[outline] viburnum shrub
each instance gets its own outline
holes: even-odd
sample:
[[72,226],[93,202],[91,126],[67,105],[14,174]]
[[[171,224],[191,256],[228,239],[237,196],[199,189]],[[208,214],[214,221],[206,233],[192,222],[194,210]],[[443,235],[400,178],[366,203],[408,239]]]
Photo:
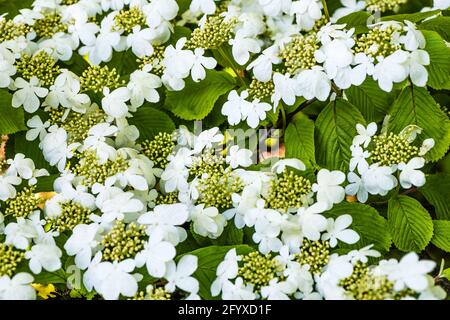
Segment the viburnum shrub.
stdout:
[[444,299],[450,244],[450,125],[448,108],[450,100],[450,1],[384,0],[350,0],[332,1],[310,0],[16,0],[0,2],[0,131],[3,136],[0,169],[0,299],[324,299]]

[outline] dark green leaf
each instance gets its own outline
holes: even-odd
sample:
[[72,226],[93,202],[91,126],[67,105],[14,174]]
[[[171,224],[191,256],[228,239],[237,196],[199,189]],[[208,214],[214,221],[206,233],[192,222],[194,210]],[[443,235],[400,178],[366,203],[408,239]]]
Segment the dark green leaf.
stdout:
[[388,224],[394,243],[399,250],[407,252],[410,251],[421,252],[429,243],[433,235],[433,222],[427,210],[416,200],[407,196],[400,195],[390,199],[388,203]]
[[434,230],[434,235],[431,241],[434,245],[443,250],[447,252],[450,252],[450,221],[435,220],[434,222],[433,220]]
[[450,220],[450,173],[440,173],[436,174],[427,176],[425,185],[419,189],[420,191],[425,197],[435,208],[436,215],[438,219],[445,220]]
[[140,133],[139,140],[152,139],[156,135],[161,132],[171,133],[175,130],[175,126],[172,120],[166,113],[162,111],[149,106],[149,104],[145,104],[139,108],[132,118],[129,119],[129,123],[136,126]]
[[315,164],[314,130],[314,122],[302,113],[298,113],[292,120],[292,122],[288,126],[285,133],[286,158],[297,158],[307,163],[311,164]]
[[438,33],[434,31],[423,30],[422,32],[426,40],[426,45],[425,50],[429,53],[430,59],[430,65],[426,66],[429,74],[428,85],[435,89],[450,89],[450,49]]
[[24,112],[22,107],[18,108],[14,108],[11,103],[12,99],[12,95],[8,91],[4,89],[0,89],[0,134],[10,134],[27,129],[24,122]]

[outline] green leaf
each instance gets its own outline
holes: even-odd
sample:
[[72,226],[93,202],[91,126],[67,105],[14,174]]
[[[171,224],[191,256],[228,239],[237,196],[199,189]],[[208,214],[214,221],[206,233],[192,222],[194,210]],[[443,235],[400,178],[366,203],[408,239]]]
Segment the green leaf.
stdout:
[[359,12],[354,12],[350,14],[339,19],[336,23],[339,24],[346,24],[346,28],[348,29],[355,28],[355,34],[357,34],[364,33],[369,31],[369,28],[367,26],[369,20],[372,16],[369,12],[365,11],[357,11]]
[[434,231],[434,235],[431,241],[434,245],[443,250],[447,252],[450,252],[450,221],[435,220],[433,221]]
[[430,64],[427,68],[429,74],[428,85],[433,88],[438,90],[445,89],[450,89],[450,49],[438,33],[434,31],[423,30],[422,32],[426,40],[426,45],[425,50],[429,53],[430,59]]
[[398,21],[403,22],[405,19],[414,23],[417,23],[427,18],[435,15],[439,13],[441,11],[439,10],[432,10],[434,11],[420,12],[404,14],[400,14],[385,16],[381,18],[381,21]]
[[149,106],[149,104],[145,104],[136,111],[133,117],[129,119],[129,123],[136,126],[140,133],[139,140],[152,139],[156,135],[161,132],[172,133],[175,129],[175,125],[170,117],[166,113],[162,111]]
[[213,299],[218,299],[211,296],[211,291],[210,291],[212,282],[216,279],[216,271],[218,266],[223,260],[227,252],[232,249],[235,248],[238,255],[246,254],[251,252],[255,250],[249,246],[245,245],[239,245],[237,246],[211,246],[195,250],[187,253],[198,257],[198,267],[195,273],[194,272],[194,276],[199,282],[200,286],[199,295],[204,299],[210,300]]
[[32,274],[34,278],[33,283],[37,283],[46,285],[47,284],[60,284],[67,283],[66,274],[63,269],[60,269],[54,272],[42,271],[40,274],[36,275]]
[[388,224],[394,243],[398,249],[405,252],[410,251],[421,252],[429,243],[433,235],[433,222],[427,210],[416,200],[407,196],[400,195],[390,199],[388,203]]
[[391,245],[391,236],[389,232],[386,219],[379,214],[373,207],[359,203],[350,203],[344,202],[334,206],[331,210],[324,213],[325,217],[331,217],[336,218],[347,213],[352,216],[353,221],[350,227],[352,229],[358,233],[360,237],[360,241],[355,244],[351,245],[340,242],[339,245],[343,248],[359,249],[371,244],[375,244],[373,248],[381,252],[387,252]]
[[19,10],[23,8],[30,8],[34,0],[25,0],[15,1],[5,0],[1,0],[0,3],[0,12],[1,14],[8,13],[7,18],[9,19],[13,19],[18,13],[19,15]]
[[424,30],[431,30],[436,32],[440,34],[441,37],[447,41],[450,41],[450,17],[438,16],[438,17],[425,21],[418,26],[419,29]]
[[345,91],[346,96],[349,102],[358,107],[367,122],[379,122],[383,120],[394,100],[393,94],[386,93],[380,89],[376,81],[371,78],[367,78],[363,84],[359,86],[353,86]]
[[419,189],[422,194],[427,200],[430,203],[434,206],[436,215],[438,219],[443,220],[450,220],[450,173],[439,173],[437,174],[427,176],[425,185]]
[[14,108],[11,103],[12,99],[12,95],[8,91],[4,89],[0,89],[0,134],[10,134],[27,129],[24,122],[24,113],[23,108]]
[[225,94],[235,87],[236,83],[234,78],[226,72],[222,71],[216,71],[212,70],[207,72],[207,76],[203,81],[197,82],[192,81],[190,78],[186,81],[186,85],[184,89],[180,91],[171,91],[167,93],[166,104],[175,115],[185,120],[201,120],[207,116],[210,113],[219,97]]
[[191,224],[190,231],[192,235],[195,240],[200,246],[222,245],[238,245],[243,244],[244,233],[242,229],[238,229],[233,223],[229,223],[224,229],[222,234],[216,239],[212,239],[207,237],[199,236],[193,229],[193,224]]
[[429,138],[433,138],[435,142],[435,146],[426,154],[425,159],[432,161],[436,161],[443,157],[448,150],[450,143],[450,122],[448,118],[426,89],[417,87],[410,86],[403,89],[394,103],[390,112],[391,117],[389,121],[388,130],[398,134],[406,127],[410,125],[416,125],[423,128],[423,132],[418,136],[416,144],[421,145],[424,140]]
[[286,158],[297,158],[307,163],[309,162],[311,165],[315,163],[314,131],[314,122],[302,113],[298,113],[292,120],[292,121],[288,126],[285,133]]
[[128,76],[133,72],[139,68],[139,63],[137,62],[137,58],[131,50],[119,52],[115,51],[114,50],[112,60],[105,64],[108,65],[109,69],[115,68],[117,72],[121,77],[121,79]]
[[355,106],[344,100],[340,99],[329,103],[322,111],[319,115],[316,121],[315,141],[316,143],[316,160],[318,164],[331,170],[337,169],[347,171],[349,161],[351,157],[350,147],[352,143],[353,139],[356,134],[356,124],[359,123],[365,125],[365,121],[360,111]]
[[38,178],[38,180],[36,186],[35,192],[50,192],[54,191],[53,184],[54,186],[54,181],[60,176],[56,174],[54,174],[52,175],[46,176]]
[[167,45],[171,44],[174,46],[175,46],[178,40],[184,37],[187,38],[189,38],[191,34],[191,30],[189,28],[180,26],[175,26],[174,31],[174,32],[171,37],[169,43],[168,41]]

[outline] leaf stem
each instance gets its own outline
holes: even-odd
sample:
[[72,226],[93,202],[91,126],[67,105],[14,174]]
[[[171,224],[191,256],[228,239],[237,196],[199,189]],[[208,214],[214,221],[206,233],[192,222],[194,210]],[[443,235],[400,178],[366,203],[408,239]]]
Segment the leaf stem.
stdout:
[[326,0],[322,0],[322,4],[324,8],[324,12],[327,19],[329,22],[330,18],[329,11],[327,5]]
[[283,135],[286,129],[287,123],[286,113],[283,103],[281,103],[279,104],[280,108],[282,117],[283,125]]
[[221,47],[217,48],[217,51],[226,62],[236,75],[240,84],[244,86],[245,87],[247,87],[247,84],[241,75],[241,74],[240,70],[236,69],[233,62],[231,60],[223,49],[224,48]]

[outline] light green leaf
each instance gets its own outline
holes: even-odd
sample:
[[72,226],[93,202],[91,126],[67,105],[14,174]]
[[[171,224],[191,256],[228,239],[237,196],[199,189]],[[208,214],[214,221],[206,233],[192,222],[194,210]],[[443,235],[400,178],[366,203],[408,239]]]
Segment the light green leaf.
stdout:
[[391,236],[389,232],[386,219],[379,214],[376,209],[370,206],[358,203],[348,203],[344,202],[334,206],[331,210],[324,213],[325,217],[331,217],[336,218],[347,213],[352,216],[353,221],[350,227],[359,234],[360,240],[356,244],[350,245],[340,242],[340,247],[345,248],[358,249],[374,243],[374,249],[375,249],[381,252],[387,252],[391,245]]
[[322,111],[319,115],[316,121],[315,139],[316,145],[316,160],[318,164],[331,170],[337,169],[347,171],[349,162],[351,155],[350,147],[352,143],[353,139],[356,134],[356,124],[359,123],[365,125],[365,121],[360,111],[355,106],[344,100],[340,99],[329,103]]
[[12,107],[11,103],[12,99],[12,95],[8,91],[4,89],[0,89],[0,134],[10,134],[27,129],[24,122],[24,113],[23,108],[16,108]]
[[402,14],[400,14],[385,16],[381,18],[381,21],[397,21],[402,22],[405,20],[411,21],[412,22],[417,23],[440,12],[440,10],[432,10],[434,11],[421,12]]
[[146,104],[141,107],[134,113],[133,117],[129,119],[129,123],[136,126],[140,133],[139,140],[152,139],[156,135],[161,132],[172,133],[175,129],[175,125],[171,119],[166,113],[162,111],[149,106],[150,105]]
[[447,252],[450,252],[450,221],[435,220],[433,221],[434,229],[434,235],[431,241],[434,245],[443,250]]
[[438,16],[438,17],[425,21],[418,26],[419,29],[424,30],[431,30],[436,32],[440,34],[441,37],[447,41],[450,41],[450,17],[442,16]]
[[410,251],[421,252],[429,243],[433,235],[433,222],[427,210],[416,200],[407,196],[400,195],[390,199],[388,203],[388,224],[394,243],[398,249],[405,252]]
[[190,79],[186,80],[186,87],[181,91],[171,91],[167,93],[166,104],[171,111],[177,116],[185,120],[200,120],[204,118],[210,113],[219,97],[225,94],[235,87],[235,79],[230,75],[223,71],[207,71],[207,76],[203,81],[195,82]]
[[444,41],[438,33],[434,31],[423,30],[422,32],[426,40],[426,45],[425,50],[429,53],[430,59],[430,65],[426,66],[429,74],[428,85],[433,88],[438,90],[445,89],[450,89],[450,48],[446,45]]
[[302,113],[298,113],[292,120],[292,121],[288,126],[285,132],[285,136],[284,140],[286,149],[286,158],[298,158],[306,163],[315,164],[314,130],[314,122]]
[[387,113],[394,99],[393,94],[386,93],[380,89],[377,83],[371,78],[367,78],[363,84],[359,86],[353,86],[345,91],[346,96],[349,102],[358,107],[367,122],[381,122]]
[[416,125],[423,128],[423,132],[418,136],[416,144],[422,145],[423,140],[429,138],[433,138],[435,142],[435,146],[426,154],[425,159],[432,161],[436,161],[443,157],[448,150],[450,143],[450,122],[448,118],[426,89],[422,88],[409,86],[403,89],[399,96],[394,103],[390,112],[391,117],[389,123],[388,130],[399,134],[403,129],[409,125]]
[[450,173],[440,173],[436,174],[427,176],[425,185],[419,189],[426,199],[434,206],[437,218],[441,220],[450,220]]
[[211,283],[215,280],[216,276],[216,271],[218,266],[223,260],[227,252],[232,249],[235,248],[238,255],[242,254],[246,254],[255,250],[249,246],[245,245],[239,245],[237,246],[211,246],[195,250],[186,254],[194,255],[198,257],[198,267],[195,273],[194,272],[194,276],[199,282],[200,286],[199,295],[204,299],[210,300],[213,299],[217,299],[217,297],[211,297]]

